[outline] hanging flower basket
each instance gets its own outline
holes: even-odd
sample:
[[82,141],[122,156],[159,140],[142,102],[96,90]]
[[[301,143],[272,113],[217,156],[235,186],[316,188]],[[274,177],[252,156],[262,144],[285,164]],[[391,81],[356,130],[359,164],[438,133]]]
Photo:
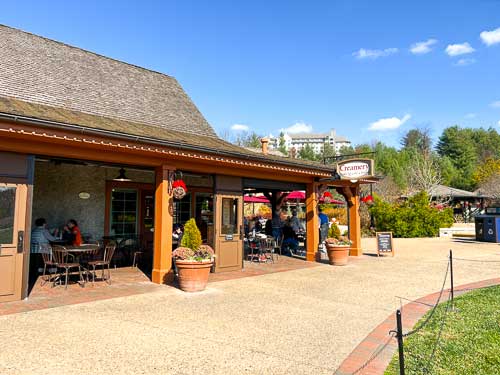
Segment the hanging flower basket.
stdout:
[[174,181],[172,185],[172,194],[175,199],[181,199],[186,195],[187,191],[187,187],[183,180],[179,178],[179,180]]
[[369,205],[373,204],[373,200],[374,202],[372,195],[367,195],[362,198],[361,199],[362,202],[368,205]]
[[327,204],[331,203],[331,202],[333,198],[331,193],[327,191],[323,194],[323,200],[325,204]]

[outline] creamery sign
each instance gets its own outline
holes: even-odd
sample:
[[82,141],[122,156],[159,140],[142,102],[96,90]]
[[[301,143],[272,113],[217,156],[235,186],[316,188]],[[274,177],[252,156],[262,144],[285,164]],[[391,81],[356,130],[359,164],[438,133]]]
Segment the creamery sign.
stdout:
[[371,176],[373,176],[374,172],[374,164],[373,160],[369,159],[350,159],[337,163],[337,172],[341,179],[354,180]]

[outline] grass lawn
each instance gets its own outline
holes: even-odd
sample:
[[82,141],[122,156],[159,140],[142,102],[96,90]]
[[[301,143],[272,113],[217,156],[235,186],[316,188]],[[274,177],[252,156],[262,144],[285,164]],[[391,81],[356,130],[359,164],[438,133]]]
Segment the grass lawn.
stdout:
[[[440,305],[429,323],[424,329],[407,338],[405,342],[405,360],[406,374],[417,374],[428,373],[432,374],[475,375],[487,375],[500,374],[500,286],[495,286],[467,293],[455,299],[454,305],[457,310],[448,312],[442,331],[441,339],[436,351],[431,371],[425,372],[425,367],[429,368],[429,361],[446,309],[446,302]],[[387,375],[399,373],[398,355],[396,353],[385,373]]]

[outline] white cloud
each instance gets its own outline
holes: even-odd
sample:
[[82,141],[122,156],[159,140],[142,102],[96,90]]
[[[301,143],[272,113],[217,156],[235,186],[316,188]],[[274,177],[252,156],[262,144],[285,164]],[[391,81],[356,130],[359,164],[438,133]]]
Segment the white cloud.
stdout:
[[388,56],[394,54],[398,52],[398,48],[389,48],[381,50],[377,49],[373,50],[362,48],[352,54],[354,56],[358,59],[376,59],[382,57]]
[[236,131],[247,131],[249,130],[249,126],[248,125],[240,124],[235,124],[231,126],[231,130]]
[[432,51],[432,46],[439,42],[435,39],[428,39],[427,41],[419,42],[412,44],[410,48],[410,52],[417,55],[420,54],[426,54]]
[[303,122],[298,122],[286,128],[280,129],[285,133],[290,134],[307,133],[311,133],[313,129],[312,126]]
[[484,31],[480,33],[480,37],[483,43],[489,46],[500,43],[500,27],[496,29],[489,31]]
[[500,127],[500,121],[499,119],[498,124]]
[[477,117],[477,114],[475,113],[469,113],[464,116],[467,119],[472,119]]
[[467,54],[474,52],[476,50],[467,42],[460,44],[451,44],[447,46],[445,50],[448,55],[451,56],[456,56],[460,55]]
[[496,100],[498,101],[495,101],[491,103],[490,104],[491,107],[496,108],[500,108],[500,100]]
[[458,66],[467,66],[475,63],[477,61],[473,58],[461,58],[453,65]]
[[407,114],[401,118],[393,117],[380,119],[370,124],[369,129],[370,130],[390,130],[397,129],[411,118],[411,115]]

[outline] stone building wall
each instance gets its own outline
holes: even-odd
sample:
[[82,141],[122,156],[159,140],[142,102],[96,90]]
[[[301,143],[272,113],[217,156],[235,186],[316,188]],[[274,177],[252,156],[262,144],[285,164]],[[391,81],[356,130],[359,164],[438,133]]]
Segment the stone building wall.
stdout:
[[[91,166],[75,165],[63,163],[59,164],[45,161],[37,161],[35,167],[35,173],[32,216],[33,221],[41,216],[47,220],[49,228],[62,228],[69,219],[76,219],[83,234],[91,234],[93,239],[100,239],[104,233],[105,203],[105,192],[106,180],[111,180],[119,174],[119,168],[99,166]],[[126,169],[126,175],[135,182],[144,183],[154,183],[154,172]],[[79,199],[79,192],[86,192],[90,194],[90,199]]]

